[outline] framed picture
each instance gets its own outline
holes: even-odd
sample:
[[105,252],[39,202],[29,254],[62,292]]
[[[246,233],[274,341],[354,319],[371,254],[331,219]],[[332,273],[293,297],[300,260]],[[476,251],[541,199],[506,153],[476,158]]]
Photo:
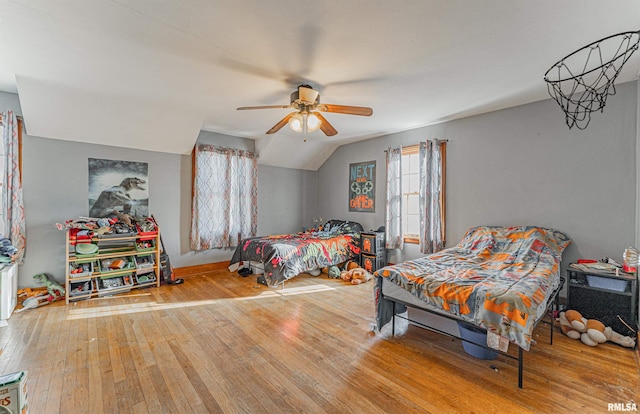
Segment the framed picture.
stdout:
[[89,158],[88,162],[89,182],[89,216],[97,218],[110,216],[118,212],[127,214],[131,216],[148,217],[148,164],[140,162],[121,161]]
[[376,160],[372,161],[357,163],[353,163],[349,165],[349,211],[362,212],[375,212],[375,188],[376,166]]

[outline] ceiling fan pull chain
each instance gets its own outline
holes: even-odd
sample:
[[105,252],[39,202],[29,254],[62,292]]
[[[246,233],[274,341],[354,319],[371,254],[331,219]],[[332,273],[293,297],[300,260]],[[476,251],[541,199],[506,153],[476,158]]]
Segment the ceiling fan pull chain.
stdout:
[[308,127],[308,115],[306,112],[302,114],[303,119],[303,123],[302,124],[304,141],[305,143],[307,139]]

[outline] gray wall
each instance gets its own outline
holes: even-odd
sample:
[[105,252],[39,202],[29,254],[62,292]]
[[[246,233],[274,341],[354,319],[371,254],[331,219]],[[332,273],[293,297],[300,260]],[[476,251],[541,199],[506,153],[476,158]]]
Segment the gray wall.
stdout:
[[[342,217],[361,222],[365,228],[375,228],[384,224],[385,150],[390,145],[409,145],[428,138],[448,139],[447,168],[447,247],[456,244],[468,228],[478,225],[519,225],[528,224],[555,228],[564,232],[574,240],[567,250],[564,263],[583,257],[599,259],[606,256],[621,260],[624,248],[635,243],[636,227],[636,160],[638,87],[636,82],[617,85],[617,94],[609,97],[603,113],[594,113],[590,124],[586,130],[569,129],[564,122],[564,114],[555,102],[550,99],[468,118],[403,132],[343,146],[337,149],[318,171],[319,214],[325,217]],[[348,213],[347,195],[348,163],[377,160],[377,173],[375,213]],[[415,245],[408,245],[401,251],[391,251],[390,261],[397,262],[418,257],[420,253]]]
[[[65,253],[64,232],[56,229],[54,224],[88,214],[88,157],[143,162],[149,163],[149,209],[159,222],[166,247],[174,266],[181,267],[229,260],[233,251],[229,249],[195,252],[189,251],[189,238],[191,207],[191,155],[179,155],[49,139],[25,135],[23,145],[23,180],[25,211],[27,226],[27,250],[24,264],[19,268],[19,283],[21,287],[34,286],[33,275],[44,272],[49,273],[60,282],[64,281]],[[258,201],[259,221],[258,234],[286,233],[300,230],[315,215],[316,185],[316,172],[264,166],[259,165],[259,188]],[[202,131],[197,140],[218,145],[254,150],[254,141]],[[14,110],[18,114],[22,114],[17,94],[0,92],[0,111]],[[25,122],[28,131],[28,118]]]

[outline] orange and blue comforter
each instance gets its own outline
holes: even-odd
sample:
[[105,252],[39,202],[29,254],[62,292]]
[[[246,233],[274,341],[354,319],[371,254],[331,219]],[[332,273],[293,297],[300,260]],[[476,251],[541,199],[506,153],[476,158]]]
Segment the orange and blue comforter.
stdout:
[[567,236],[556,230],[537,227],[524,226],[520,227],[476,227],[469,230],[458,245],[424,257],[380,269],[374,274],[377,321],[379,329],[390,320],[392,303],[381,296],[382,279],[386,279],[410,292],[428,305],[455,315],[463,320],[491,331],[528,350],[530,346],[532,331],[551,294],[560,285],[560,264],[563,250],[572,242]]

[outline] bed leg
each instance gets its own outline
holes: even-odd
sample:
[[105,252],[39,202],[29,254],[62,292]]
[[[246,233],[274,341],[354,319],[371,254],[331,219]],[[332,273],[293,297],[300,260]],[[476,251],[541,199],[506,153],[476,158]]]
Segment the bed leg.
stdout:
[[555,319],[554,315],[555,313],[555,309],[553,309],[551,313],[551,317],[552,321],[551,323],[550,338],[550,345],[554,344],[553,343],[553,335],[554,331]]
[[553,334],[555,322],[555,311],[559,311],[560,307],[559,300],[559,292],[558,292],[555,297],[553,304],[554,305],[552,309],[551,316],[552,322],[551,322],[550,343],[552,346],[553,342]]
[[519,348],[518,367],[518,386],[521,390],[523,387],[522,385],[523,381],[523,350],[520,346]]
[[392,308],[392,337],[396,336],[395,335],[395,308],[396,304],[395,302],[391,302],[393,303]]

